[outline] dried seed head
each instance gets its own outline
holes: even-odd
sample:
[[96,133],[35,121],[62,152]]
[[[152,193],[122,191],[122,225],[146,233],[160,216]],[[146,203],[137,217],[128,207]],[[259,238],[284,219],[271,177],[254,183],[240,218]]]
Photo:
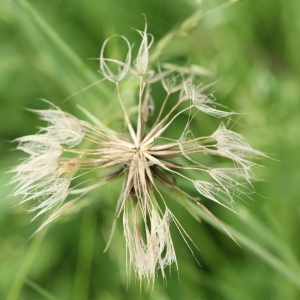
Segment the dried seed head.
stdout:
[[[12,195],[23,195],[22,203],[33,200],[38,201],[28,211],[39,211],[36,217],[49,210],[55,209],[46,222],[42,224],[38,231],[55,219],[81,199],[87,193],[108,183],[116,177],[124,177],[119,197],[116,201],[116,218],[123,214],[124,237],[127,247],[128,273],[131,265],[141,283],[145,278],[148,283],[153,283],[157,270],[165,277],[164,267],[173,264],[177,265],[175,251],[169,228],[172,220],[186,241],[186,232],[167,206],[169,199],[164,198],[165,193],[159,188],[163,186],[176,191],[197,202],[175,182],[178,177],[191,183],[202,196],[232,210],[235,197],[248,196],[251,192],[251,187],[245,186],[252,181],[251,170],[256,164],[248,159],[254,156],[263,156],[262,152],[253,149],[242,136],[228,129],[222,123],[216,131],[205,136],[198,136],[188,127],[193,118],[192,111],[200,111],[214,117],[223,118],[236,113],[220,110],[213,96],[203,94],[209,85],[195,85],[195,75],[191,74],[186,78],[185,74],[177,71],[155,72],[149,68],[149,49],[153,42],[153,37],[147,33],[147,25],[143,31],[138,31],[142,38],[137,57],[132,67],[130,42],[124,37],[120,36],[128,48],[124,61],[104,57],[104,52],[109,39],[105,41],[100,53],[100,70],[105,79],[114,84],[119,103],[123,113],[126,130],[114,131],[98,121],[96,125],[76,118],[51,104],[49,110],[34,110],[47,125],[41,128],[38,134],[15,139],[19,143],[17,148],[30,156],[12,170],[16,174],[11,183],[18,183]],[[120,90],[120,82],[125,80],[136,81],[138,110],[136,115],[130,114]],[[232,167],[217,168],[201,163],[207,155],[223,157]],[[187,124],[180,132],[172,130],[177,137],[170,138],[166,133],[178,117],[188,114]],[[152,95],[152,84],[160,80],[165,93],[162,99],[158,99]],[[155,121],[150,118],[156,105],[158,109]],[[116,64],[118,71],[114,72],[108,64]],[[85,113],[92,121],[98,119],[90,113]],[[196,203],[206,212],[210,213],[202,203]],[[69,199],[70,195],[79,195],[74,199]],[[167,103],[172,105],[166,110]]]

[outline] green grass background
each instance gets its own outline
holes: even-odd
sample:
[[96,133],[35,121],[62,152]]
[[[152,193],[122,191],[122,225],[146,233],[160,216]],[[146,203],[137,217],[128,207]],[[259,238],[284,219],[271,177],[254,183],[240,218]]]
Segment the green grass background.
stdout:
[[[300,54],[300,0],[241,1],[234,3],[224,1],[162,0],[92,0],[52,1],[22,0],[0,0],[0,197],[0,299],[72,299],[76,300],[95,299],[224,299],[233,300],[254,299],[295,300],[300,298],[300,241],[299,237],[300,223],[300,161],[299,157],[300,139]],[[11,177],[7,170],[18,163],[23,154],[11,151],[14,146],[10,141],[17,137],[35,133],[39,124],[35,116],[22,108],[46,108],[39,98],[44,98],[81,117],[77,103],[108,122],[114,113],[114,104],[110,99],[112,92],[110,84],[98,85],[62,103],[64,99],[100,79],[97,61],[88,58],[96,58],[105,39],[115,33],[127,36],[137,47],[141,37],[131,28],[144,29],[143,13],[147,16],[148,30],[154,35],[156,44],[171,31],[175,32],[169,44],[163,43],[163,50],[157,61],[181,64],[197,64],[214,73],[219,82],[216,94],[219,102],[237,111],[250,113],[242,116],[234,128],[248,139],[253,147],[269,153],[273,160],[262,159],[263,167],[256,174],[265,181],[255,183],[257,194],[253,195],[253,201],[242,202],[237,200],[236,207],[240,217],[220,207],[207,203],[211,211],[222,220],[241,246],[236,245],[210,219],[203,215],[205,222],[199,223],[176,203],[169,198],[171,208],[200,251],[192,246],[197,262],[176,230],[172,229],[179,267],[179,277],[174,267],[165,284],[158,273],[153,291],[141,289],[132,274],[128,285],[125,264],[125,245],[120,225],[108,253],[103,253],[112,221],[119,183],[92,193],[81,201],[81,205],[28,242],[29,237],[38,227],[43,218],[30,222],[33,216],[25,213],[26,206],[17,206],[19,199],[6,198],[13,188],[5,185]],[[196,120],[201,132],[218,124],[208,119]],[[190,23],[181,23],[198,13],[193,27]],[[117,44],[108,51],[118,54],[119,49]],[[182,129],[184,123],[175,125]]]

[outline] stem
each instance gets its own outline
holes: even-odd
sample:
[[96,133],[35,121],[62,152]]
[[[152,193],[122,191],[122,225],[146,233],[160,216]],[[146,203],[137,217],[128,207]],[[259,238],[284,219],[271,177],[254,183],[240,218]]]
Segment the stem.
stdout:
[[[187,110],[192,108],[194,106],[190,106],[186,108],[177,113],[166,125],[157,132],[151,137],[148,139],[147,139],[149,135],[147,135],[147,136],[143,142],[142,145],[144,147],[150,144],[151,144],[154,139],[162,134],[170,125],[180,114]],[[163,121],[165,121],[164,119]]]
[[137,131],[137,145],[139,148],[142,137],[143,132],[142,111],[142,97],[145,85],[145,83],[143,83],[143,78],[144,77],[140,76],[140,80],[139,97],[138,114]]
[[[150,131],[141,143],[143,147],[145,143],[151,139],[153,135],[167,120],[174,111],[183,101],[181,100],[176,103],[176,104],[164,118],[164,119],[159,122],[159,123],[154,125]],[[149,144],[148,142],[147,144]]]
[[168,99],[169,99],[170,93],[168,93],[165,98],[160,110],[159,114],[155,123],[155,125],[157,124],[160,119],[161,116],[163,111]]
[[123,104],[122,97],[121,99],[120,91],[118,83],[116,83],[118,98],[124,114],[125,120],[129,130],[131,136],[133,140],[136,147],[137,149],[138,147],[138,142],[136,134],[133,128],[132,124],[130,120]]

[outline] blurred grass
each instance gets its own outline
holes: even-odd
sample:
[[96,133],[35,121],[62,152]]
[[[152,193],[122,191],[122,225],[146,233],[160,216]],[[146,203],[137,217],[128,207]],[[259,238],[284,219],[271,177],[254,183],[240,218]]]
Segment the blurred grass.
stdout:
[[[15,0],[1,0],[0,23],[0,169],[1,173],[0,232],[0,299],[237,299],[300,299],[299,230],[300,163],[299,155],[300,101],[299,68],[300,2],[296,0],[286,1],[241,1],[234,4],[224,1],[191,1],[172,0],[123,1],[111,0],[87,2],[78,0],[68,1],[54,0],[50,2]],[[9,151],[13,146],[9,140],[36,132],[37,120],[24,107],[41,108],[44,104],[37,98],[44,98],[60,105],[63,109],[80,115],[77,104],[94,113],[103,121],[114,112],[114,102],[110,101],[111,85],[97,85],[63,103],[64,99],[100,79],[97,61],[88,59],[98,57],[102,42],[113,33],[124,34],[137,45],[140,37],[132,28],[144,28],[143,12],[147,17],[149,32],[153,33],[156,42],[167,37],[169,32],[177,33],[159,56],[159,61],[180,64],[197,64],[214,73],[220,82],[216,95],[219,101],[237,111],[247,112],[235,126],[235,130],[243,134],[254,147],[271,154],[277,160],[263,160],[265,168],[258,170],[258,175],[267,181],[255,183],[257,194],[247,203],[236,202],[240,218],[220,207],[207,203],[212,212],[225,223],[242,246],[238,246],[223,233],[211,226],[209,218],[201,225],[170,198],[172,210],[201,251],[192,248],[201,266],[199,266],[175,228],[173,234],[179,265],[180,281],[174,269],[165,286],[159,275],[152,293],[141,292],[132,275],[128,288],[125,266],[125,247],[120,223],[108,253],[102,253],[108,237],[114,211],[114,204],[118,194],[118,182],[92,194],[82,202],[82,207],[62,218],[33,240],[26,241],[39,225],[40,220],[30,223],[31,216],[24,212],[26,207],[13,207],[20,199],[5,199],[12,187],[5,186],[11,175],[4,172],[17,163],[22,154]],[[176,31],[182,22],[195,13],[200,17],[195,27],[186,33]],[[195,121],[200,130],[211,130],[217,123],[205,118]]]

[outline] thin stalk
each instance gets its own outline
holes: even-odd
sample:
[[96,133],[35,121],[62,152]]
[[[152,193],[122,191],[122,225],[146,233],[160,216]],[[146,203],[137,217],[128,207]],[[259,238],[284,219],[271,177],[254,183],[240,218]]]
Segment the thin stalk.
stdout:
[[131,122],[129,118],[126,110],[123,103],[120,93],[120,91],[118,83],[116,83],[118,99],[124,114],[125,120],[129,130],[131,136],[133,140],[136,147],[137,149],[138,147],[138,142],[136,134],[134,130]]
[[156,125],[159,121],[163,112],[163,111],[168,99],[169,99],[170,93],[167,93],[167,94],[164,100],[162,105],[158,116],[154,125]]
[[137,146],[139,147],[140,145],[143,133],[143,129],[142,114],[142,97],[145,85],[145,83],[143,83],[143,78],[144,77],[140,76],[139,100],[138,108],[138,112],[137,129]]
[[145,142],[147,139],[148,135],[145,139],[142,144],[142,147],[144,147],[150,144],[151,144],[154,139],[162,134],[170,125],[180,114],[187,110],[191,109],[194,106],[190,106],[186,108],[177,113],[168,123],[152,136],[149,140]]

